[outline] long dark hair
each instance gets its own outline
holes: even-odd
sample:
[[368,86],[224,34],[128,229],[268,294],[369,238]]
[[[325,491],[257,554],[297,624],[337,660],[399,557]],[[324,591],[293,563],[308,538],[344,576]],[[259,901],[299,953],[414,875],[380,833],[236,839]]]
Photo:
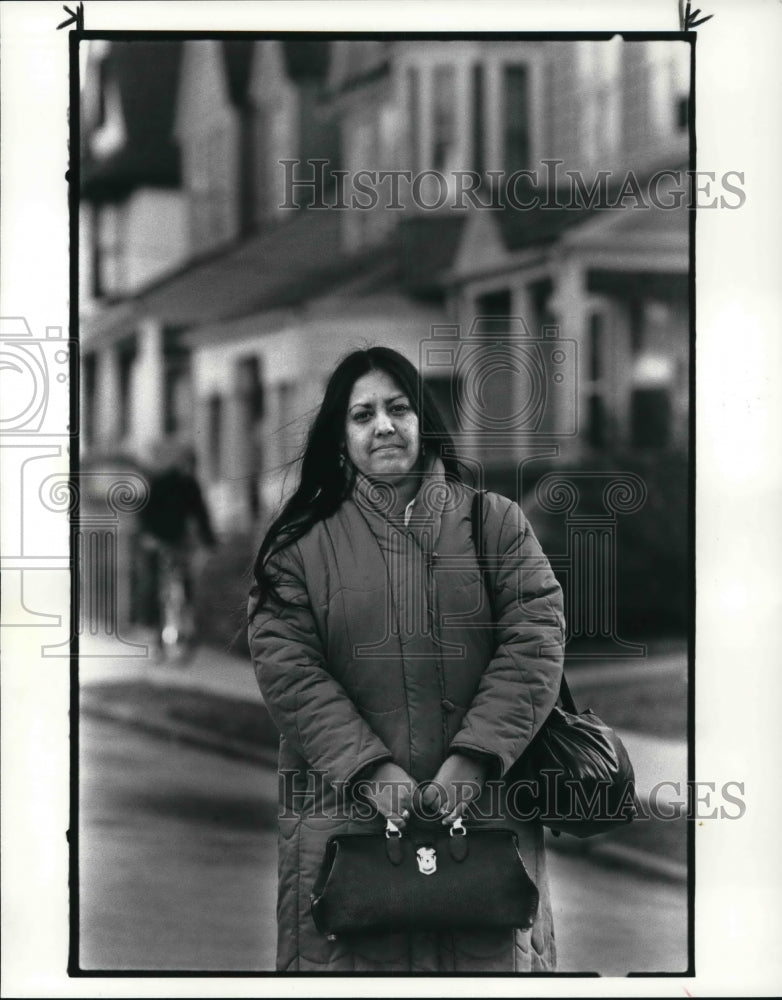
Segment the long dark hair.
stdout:
[[270,594],[277,596],[272,578],[265,572],[268,559],[305,535],[313,525],[334,513],[353,488],[353,476],[347,476],[340,459],[344,443],[346,415],[351,392],[357,380],[372,371],[379,370],[390,376],[405,394],[418,417],[420,430],[428,451],[441,458],[447,476],[461,481],[460,465],[452,440],[431,394],[414,365],[401,354],[390,348],[378,346],[352,352],[339,363],[329,379],[320,408],[310,428],[300,462],[300,478],[298,486],[266,533],[255,560],[252,616]]

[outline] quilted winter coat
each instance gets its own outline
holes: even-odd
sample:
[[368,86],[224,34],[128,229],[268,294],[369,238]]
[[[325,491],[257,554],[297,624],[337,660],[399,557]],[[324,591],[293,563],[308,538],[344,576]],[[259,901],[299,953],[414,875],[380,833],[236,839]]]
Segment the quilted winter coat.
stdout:
[[493,766],[488,777],[498,782],[526,747],[556,702],[562,669],[564,635],[561,590],[518,504],[488,492],[483,505],[487,556],[496,556],[496,570],[491,571],[496,632],[476,626],[491,621],[472,538],[470,513],[474,491],[460,484],[445,484],[440,464],[418,493],[408,525],[390,521],[378,508],[378,494],[364,477],[336,513],[273,558],[272,565],[285,606],[269,599],[254,615],[249,628],[250,650],[265,703],[281,734],[277,969],[281,971],[401,973],[550,971],[556,962],[541,824],[507,816],[501,791],[498,808],[483,808],[488,788],[474,806],[486,816],[473,822],[514,827],[526,868],[540,891],[540,911],[531,931],[482,929],[452,932],[363,934],[331,942],[315,928],[310,911],[310,894],[330,835],[384,828],[382,817],[355,818],[345,806],[351,783],[369,765],[392,759],[419,782],[432,778],[450,752],[462,749],[487,755]]

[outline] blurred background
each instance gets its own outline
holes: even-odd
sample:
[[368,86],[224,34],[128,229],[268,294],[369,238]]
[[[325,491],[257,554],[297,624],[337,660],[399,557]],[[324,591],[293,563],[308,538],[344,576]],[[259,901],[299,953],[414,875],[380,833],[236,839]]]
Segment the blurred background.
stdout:
[[[683,172],[689,167],[690,48],[673,41],[335,40],[292,35],[278,39],[82,41],[80,261],[81,469],[88,476],[78,529],[82,575],[82,963],[91,968],[270,969],[273,963],[275,740],[249,667],[243,624],[251,565],[264,530],[296,476],[295,460],[331,369],[348,350],[372,344],[393,345],[422,368],[476,482],[520,500],[566,591],[574,693],[627,735],[644,795],[658,782],[686,779],[690,347],[688,211],[650,205],[646,184],[659,171]],[[564,883],[580,886],[558,898],[564,970],[683,971],[687,963],[685,824],[676,807],[677,820],[645,822],[574,849],[555,843]],[[150,612],[150,573],[168,572],[156,544],[178,519],[196,525],[188,543],[196,554],[181,595],[192,611],[182,648],[169,657],[160,610]],[[439,172],[420,186],[418,204],[403,181],[392,209],[386,183],[374,208],[350,208],[358,171]],[[516,195],[552,206],[483,208],[458,195],[460,170],[481,178],[480,201],[515,170],[533,171],[538,182],[518,184]],[[574,204],[569,170],[588,188],[602,176],[613,208]],[[137,501],[117,505],[112,483],[137,483]],[[596,893],[605,899],[604,922],[586,921]],[[619,199],[628,170],[643,194]]]

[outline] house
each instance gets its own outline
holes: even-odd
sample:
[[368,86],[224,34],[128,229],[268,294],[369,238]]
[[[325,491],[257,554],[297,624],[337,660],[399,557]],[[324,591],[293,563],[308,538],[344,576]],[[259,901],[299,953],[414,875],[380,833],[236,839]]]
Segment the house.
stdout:
[[[688,208],[639,207],[637,194],[665,169],[669,186],[688,165],[689,46],[683,42],[377,38],[355,40],[289,36],[280,38],[91,43],[83,122],[82,325],[84,448],[142,456],[155,439],[170,433],[192,440],[218,526],[225,532],[246,528],[278,502],[329,371],[346,350],[369,343],[390,343],[421,364],[462,450],[488,484],[521,484],[522,466],[537,476],[552,462],[587,461],[591,455],[686,448],[688,421]],[[611,201],[611,208],[589,195],[595,183]]]

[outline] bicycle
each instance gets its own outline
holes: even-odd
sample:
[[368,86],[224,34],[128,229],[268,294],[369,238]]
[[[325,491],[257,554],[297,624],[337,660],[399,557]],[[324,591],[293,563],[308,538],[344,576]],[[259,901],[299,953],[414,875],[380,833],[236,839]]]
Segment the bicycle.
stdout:
[[180,662],[193,647],[195,636],[195,620],[193,604],[190,596],[191,578],[191,569],[188,554],[180,549],[169,546],[161,545],[159,549],[159,568],[158,595],[160,611],[160,636],[162,659]]

